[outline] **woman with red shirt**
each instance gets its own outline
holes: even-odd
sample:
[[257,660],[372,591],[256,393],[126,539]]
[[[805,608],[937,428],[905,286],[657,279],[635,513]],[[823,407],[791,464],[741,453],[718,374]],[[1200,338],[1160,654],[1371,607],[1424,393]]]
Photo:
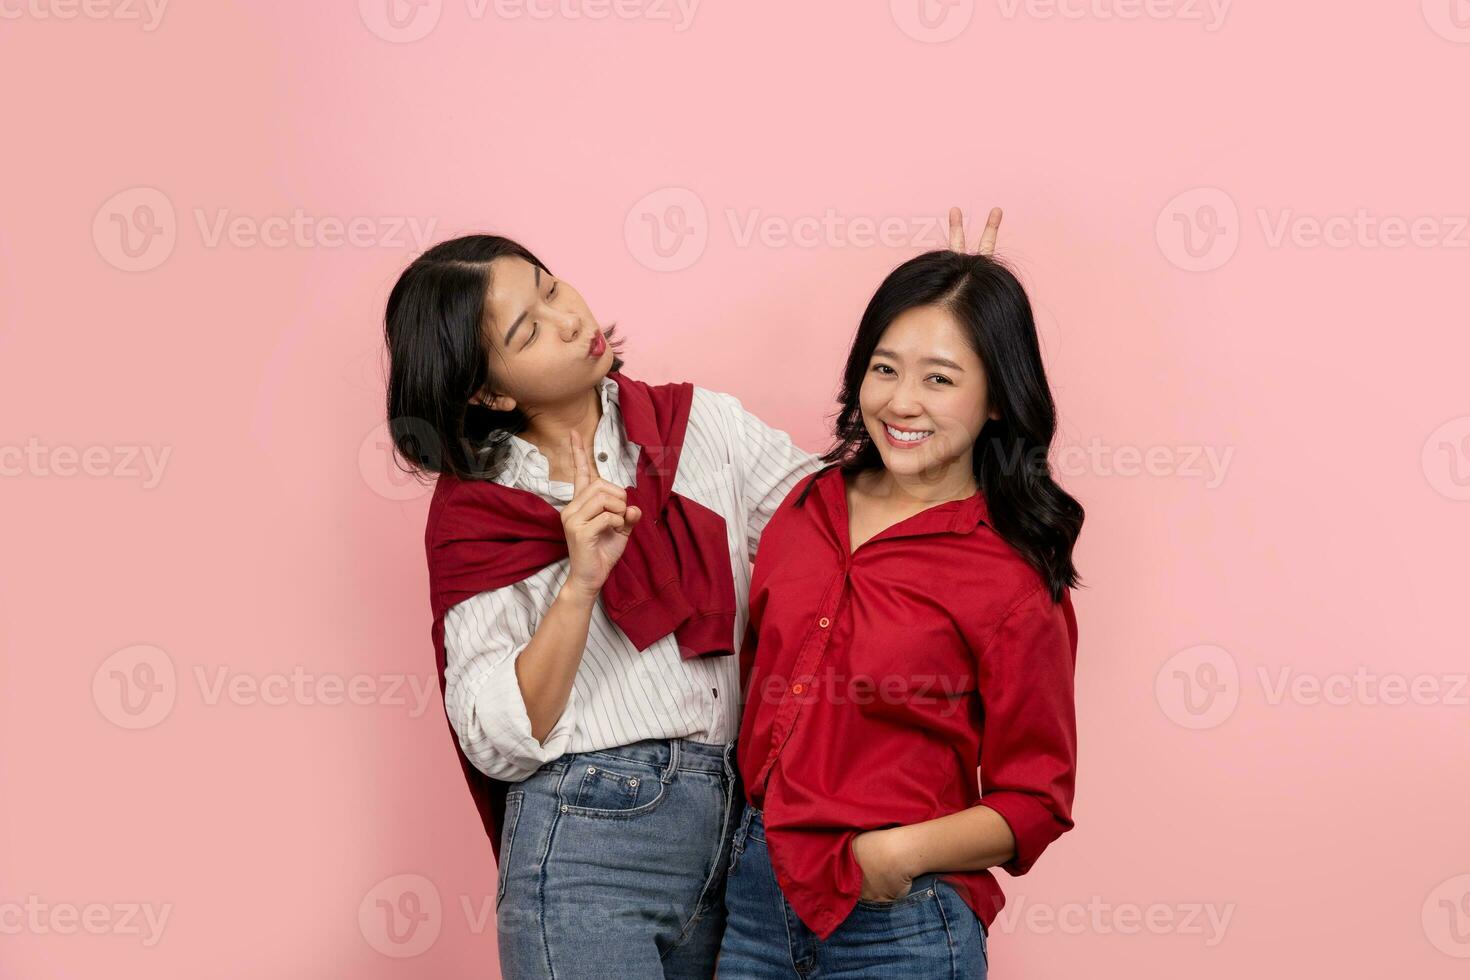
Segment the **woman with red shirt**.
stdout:
[[745,700],[737,755],[747,803],[732,845],[719,973],[723,979],[986,976],[988,928],[1005,900],[991,868],[1023,875],[1051,842],[1071,827],[1077,738],[1073,695],[1076,625],[1069,594],[1078,577],[1070,557],[1083,520],[1083,508],[1051,479],[1046,454],[1057,427],[1029,302],[1016,277],[985,255],[941,250],[909,260],[888,276],[869,303],[849,355],[829,466],[797,484],[767,525],[753,573],[749,621],[741,654]]

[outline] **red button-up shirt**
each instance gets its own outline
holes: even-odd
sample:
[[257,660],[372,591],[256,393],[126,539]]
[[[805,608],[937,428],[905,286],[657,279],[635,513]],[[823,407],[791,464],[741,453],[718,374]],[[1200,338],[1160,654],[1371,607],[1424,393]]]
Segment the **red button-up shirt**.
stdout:
[[[748,801],[762,810],[769,851],[782,892],[803,922],[825,940],[849,914],[861,893],[862,873],[850,845],[859,832],[932,820],[980,804],[1003,816],[1016,838],[1016,854],[1002,866],[1012,875],[1024,874],[1053,840],[1072,827],[1076,742],[1073,684],[1077,631],[1070,596],[1055,604],[1040,576],[988,526],[984,494],[938,504],[905,519],[851,550],[845,475],[835,466],[800,481],[764,530],[753,572],[749,621],[741,651],[745,701],[737,752]],[[1004,903],[1002,890],[990,870],[945,872],[987,929]]]

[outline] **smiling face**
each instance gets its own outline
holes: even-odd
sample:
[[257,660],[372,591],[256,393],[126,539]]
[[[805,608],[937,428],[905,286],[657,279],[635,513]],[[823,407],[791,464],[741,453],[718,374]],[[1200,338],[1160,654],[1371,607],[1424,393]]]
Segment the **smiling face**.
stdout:
[[953,315],[944,306],[928,305],[908,309],[894,319],[883,334],[869,361],[859,398],[864,425],[891,476],[915,478],[927,483],[972,482],[973,446],[987,418],[999,418],[998,412],[989,410],[988,385],[982,364]]
[[490,286],[485,298],[485,326],[495,392],[478,395],[475,399],[497,411],[534,408],[564,403],[586,394],[611,368],[615,356],[582,296],[564,280],[552,276],[526,260],[517,256],[497,258],[490,264]]

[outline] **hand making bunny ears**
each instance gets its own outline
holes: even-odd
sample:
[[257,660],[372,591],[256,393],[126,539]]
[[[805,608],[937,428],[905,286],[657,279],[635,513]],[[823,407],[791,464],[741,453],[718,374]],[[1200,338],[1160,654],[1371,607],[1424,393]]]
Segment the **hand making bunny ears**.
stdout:
[[[987,221],[981,235],[974,254],[989,256],[993,254],[1003,213],[1000,207],[993,207],[989,213]],[[966,246],[962,212],[959,207],[951,207],[949,212],[950,250],[963,254],[970,254]]]

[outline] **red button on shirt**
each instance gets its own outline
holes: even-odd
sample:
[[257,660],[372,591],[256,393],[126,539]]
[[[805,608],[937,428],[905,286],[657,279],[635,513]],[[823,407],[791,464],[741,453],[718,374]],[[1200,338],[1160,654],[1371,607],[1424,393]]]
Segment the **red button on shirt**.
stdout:
[[[1039,574],[989,528],[983,493],[933,506],[878,533],[850,554],[845,475],[835,466],[800,482],[766,526],[753,572],[749,623],[741,653],[745,700],[737,753],[748,801],[762,811],[767,845],[785,896],[806,925],[825,940],[848,915],[861,893],[862,873],[849,847],[859,832],[928,821],[981,803],[1004,817],[1016,839],[1016,855],[1002,866],[1011,876],[1025,873],[1050,843],[1070,828],[1077,749],[1073,688],[1077,631],[1069,593],[1055,604]],[[988,929],[1005,897],[990,870],[945,873]]]

